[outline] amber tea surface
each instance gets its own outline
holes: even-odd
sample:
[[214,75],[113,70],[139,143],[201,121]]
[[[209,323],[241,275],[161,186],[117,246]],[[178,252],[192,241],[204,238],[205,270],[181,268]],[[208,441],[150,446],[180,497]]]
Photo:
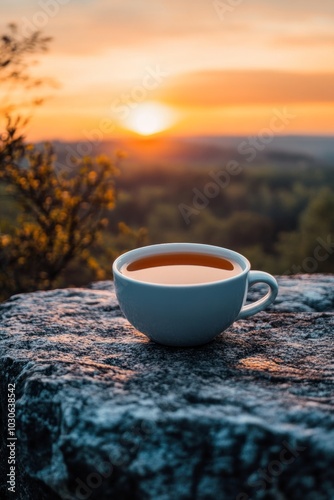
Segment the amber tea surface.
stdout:
[[242,269],[239,264],[231,260],[211,255],[195,253],[171,253],[144,257],[128,264],[125,264],[121,269],[121,273],[126,276],[140,281],[157,284],[178,285],[196,284],[214,282],[230,278],[241,273]]

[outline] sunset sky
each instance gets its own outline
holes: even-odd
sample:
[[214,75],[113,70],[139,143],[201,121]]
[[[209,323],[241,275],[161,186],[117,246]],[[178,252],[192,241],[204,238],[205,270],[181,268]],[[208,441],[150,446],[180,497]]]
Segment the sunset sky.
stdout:
[[49,100],[35,113],[28,136],[32,139],[51,139],[83,140],[96,135],[108,139],[134,131],[146,134],[163,130],[169,135],[184,135],[255,134],[269,126],[275,112],[284,110],[294,116],[279,132],[285,134],[334,134],[334,4],[332,0],[223,0],[1,0],[0,25],[3,34],[7,23],[16,21],[21,32],[28,33],[34,29],[41,29],[54,38],[48,54],[43,57],[36,71],[43,75],[57,78],[60,84],[59,89],[48,89]]

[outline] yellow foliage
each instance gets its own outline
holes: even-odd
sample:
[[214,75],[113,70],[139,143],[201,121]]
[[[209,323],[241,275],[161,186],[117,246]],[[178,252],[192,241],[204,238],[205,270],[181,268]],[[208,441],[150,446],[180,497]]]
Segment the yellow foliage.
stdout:
[[96,181],[97,177],[97,173],[93,170],[89,172],[88,176],[88,180],[90,184],[94,184]]
[[[6,262],[6,266],[0,267],[0,282],[7,283],[0,288],[0,295],[53,286],[72,261],[83,259],[98,279],[104,279],[105,275],[99,264],[90,254],[90,247],[98,240],[101,229],[108,224],[107,212],[115,207],[114,178],[117,171],[108,158],[102,157],[95,159],[88,157],[76,161],[72,171],[56,173],[54,166],[54,157],[51,147],[46,145],[42,152],[31,145],[25,146],[21,138],[16,138],[15,131],[10,137],[0,140],[0,159],[1,163],[0,178],[9,188],[12,194],[21,205],[20,222],[12,229],[11,234],[0,235],[0,262]],[[15,159],[19,154],[14,152],[19,150],[27,165],[23,168]]]
[[5,247],[11,244],[12,240],[12,238],[8,235],[1,235],[0,238],[0,246]]

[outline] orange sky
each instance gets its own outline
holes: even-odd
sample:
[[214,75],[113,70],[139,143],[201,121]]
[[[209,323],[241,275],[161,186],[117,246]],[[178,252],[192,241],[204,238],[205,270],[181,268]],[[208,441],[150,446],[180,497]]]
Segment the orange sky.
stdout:
[[60,88],[45,90],[50,99],[34,114],[29,131],[29,139],[83,139],[95,136],[105,139],[127,134],[144,104],[158,102],[168,107],[170,112],[166,133],[174,135],[205,134],[255,134],[269,126],[275,113],[285,111],[293,117],[281,128],[280,133],[334,134],[334,0],[308,0],[292,2],[287,0],[41,0],[2,0],[0,8],[0,26],[3,33],[7,22],[16,22],[23,34],[39,28],[54,37],[50,52],[42,58],[35,72],[59,79]]

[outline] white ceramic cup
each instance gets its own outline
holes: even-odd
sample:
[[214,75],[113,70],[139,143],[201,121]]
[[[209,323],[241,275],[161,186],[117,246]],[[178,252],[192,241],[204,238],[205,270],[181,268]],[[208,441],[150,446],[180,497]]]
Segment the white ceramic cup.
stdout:
[[[275,300],[278,292],[278,284],[274,277],[267,273],[259,271],[251,271],[249,261],[239,253],[228,249],[209,245],[190,243],[168,243],[143,247],[127,252],[116,259],[113,265],[113,270],[116,293],[121,309],[128,321],[138,330],[155,342],[170,346],[194,346],[207,343],[230,326],[236,320],[246,318],[261,311]],[[205,254],[232,260],[239,264],[242,270],[239,274],[220,281],[186,285],[173,285],[149,283],[130,278],[121,273],[121,267],[142,258],[155,255],[182,252]],[[266,283],[269,287],[269,292],[263,297],[250,305],[244,305],[249,287],[256,283]]]

